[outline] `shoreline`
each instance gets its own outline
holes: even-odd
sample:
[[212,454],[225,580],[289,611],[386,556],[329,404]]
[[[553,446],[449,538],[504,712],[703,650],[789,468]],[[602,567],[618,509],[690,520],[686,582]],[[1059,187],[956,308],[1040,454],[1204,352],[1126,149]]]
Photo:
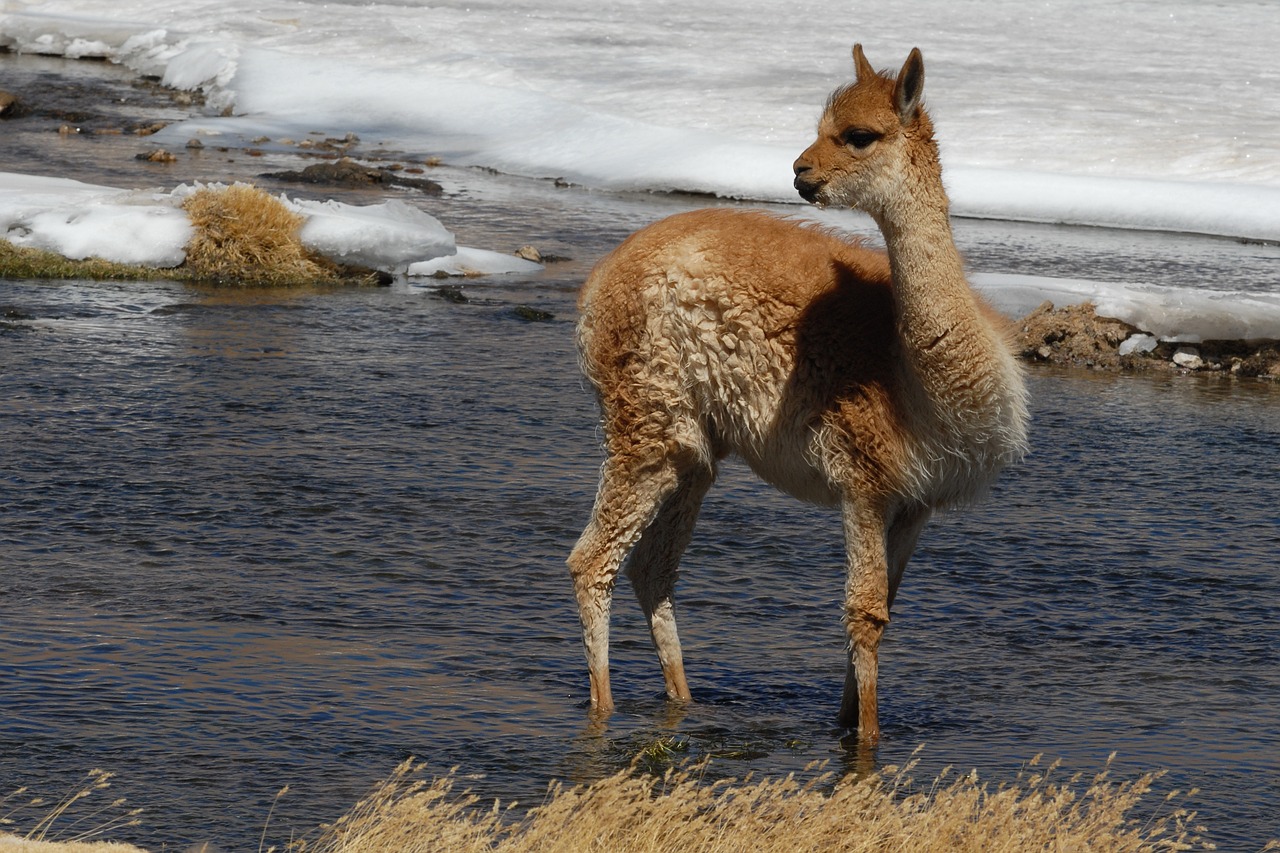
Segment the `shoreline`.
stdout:
[[1126,373],[1162,371],[1187,375],[1194,374],[1226,378],[1280,381],[1280,341],[1209,340],[1193,343],[1163,341],[1139,328],[1121,320],[1097,314],[1095,307],[1089,302],[1059,307],[1047,300],[1029,314],[1013,321],[1015,350],[1020,359],[1028,363]]
[[[245,148],[218,145],[210,140],[192,139],[180,153],[162,149],[149,138],[169,124],[208,114],[201,94],[169,88],[110,63],[0,51],[0,70],[6,73],[0,93],[0,125],[12,150],[5,169],[18,174],[46,174],[124,189],[199,183],[228,184],[247,182],[271,192],[287,191],[294,198],[336,199],[355,204],[371,204],[408,193],[427,195],[447,205],[437,176],[464,205],[475,184],[502,179],[501,175],[451,167],[436,158],[405,158],[348,134],[343,136],[315,131],[302,140],[260,138]],[[1122,373],[1161,371],[1239,379],[1280,380],[1280,341],[1214,340],[1191,343],[1163,341],[1126,322],[1098,314],[1089,302],[1056,305],[1047,301],[1029,313],[1010,320],[1015,352],[1023,362]],[[546,249],[532,235],[509,247],[531,245],[555,259],[560,247]],[[648,194],[659,206],[691,199]],[[571,188],[559,182],[540,181],[560,193]],[[138,278],[164,277],[164,270],[149,270]],[[0,273],[12,275],[18,265],[10,260]],[[709,198],[703,204],[745,204]]]

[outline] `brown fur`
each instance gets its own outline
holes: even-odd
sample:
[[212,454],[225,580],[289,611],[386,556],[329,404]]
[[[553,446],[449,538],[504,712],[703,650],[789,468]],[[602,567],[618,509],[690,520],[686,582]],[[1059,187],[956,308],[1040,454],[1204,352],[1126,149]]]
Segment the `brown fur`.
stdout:
[[689,700],[672,603],[679,562],[719,459],[736,452],[767,481],[800,499],[841,507],[848,555],[845,618],[851,651],[840,720],[873,742],[879,733],[876,705],[877,650],[897,585],[924,523],[935,508],[972,500],[1024,446],[1026,413],[1020,376],[1002,337],[966,284],[950,233],[931,125],[918,103],[924,68],[916,51],[897,80],[870,71],[857,47],[858,81],[834,93],[819,126],[819,138],[797,163],[797,190],[813,201],[856,205],[875,216],[886,236],[888,256],[816,227],[754,211],[702,210],[671,217],[635,233],[598,264],[581,291],[579,341],[584,371],[599,393],[607,455],[592,517],[569,559],[581,615],[594,706],[605,711],[613,706],[608,669],[608,616],[613,585],[623,560],[650,626],[671,699]]

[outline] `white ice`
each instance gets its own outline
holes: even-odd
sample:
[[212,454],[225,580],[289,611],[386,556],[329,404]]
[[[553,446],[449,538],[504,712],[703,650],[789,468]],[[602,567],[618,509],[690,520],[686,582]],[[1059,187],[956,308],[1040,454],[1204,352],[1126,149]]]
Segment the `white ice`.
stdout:
[[1105,0],[974,0],[885,0],[865,9],[841,0],[815,0],[800,9],[771,0],[663,0],[603,7],[593,0],[403,0],[381,4],[334,0],[7,0],[0,12],[0,47],[73,56],[104,56],[176,86],[201,89],[210,97],[210,118],[170,128],[160,139],[179,145],[200,129],[219,132],[226,144],[242,144],[264,133],[351,132],[409,150],[536,177],[564,177],[599,188],[695,191],[770,201],[798,201],[789,184],[790,163],[809,141],[826,93],[850,77],[849,45],[862,40],[874,62],[894,68],[913,44],[924,49],[928,74],[926,92],[950,176],[955,214],[1193,232],[1280,240],[1280,81],[1273,64],[1277,19],[1269,3],[1209,4],[1194,0],[1120,4]]
[[465,276],[491,275],[507,273],[531,273],[542,269],[542,265],[513,255],[508,255],[488,250],[466,247],[458,247],[456,253],[414,263],[408,267],[408,275],[412,277]]
[[404,269],[414,263],[454,254],[457,250],[453,236],[437,219],[399,200],[390,200],[377,205],[355,206],[331,200],[324,201],[298,200],[290,205],[306,218],[299,236],[304,245],[335,261],[380,269]]
[[[209,115],[167,127],[155,140],[175,149],[197,134],[217,134],[220,145],[248,145],[256,136],[359,135],[365,144],[536,177],[560,177],[601,189],[694,191],[766,201],[798,202],[790,184],[790,163],[811,140],[817,115],[830,89],[850,78],[849,44],[862,41],[874,63],[893,69],[915,44],[926,56],[926,95],[943,154],[954,215],[1188,232],[1280,242],[1280,76],[1275,73],[1276,14],[1270,3],[1116,3],[1111,0],[974,0],[885,0],[865,9],[841,0],[815,0],[801,8],[771,0],[667,0],[605,6],[593,0],[399,0],[393,3],[332,0],[6,0],[0,6],[0,47],[67,56],[99,56],[208,96]],[[1187,340],[1226,333],[1280,337],[1271,296],[1037,279],[1016,286],[1031,299],[1093,299],[1152,332]]]
[[[194,230],[180,204],[196,188],[184,185],[169,191],[133,191],[87,184],[71,180],[0,172],[0,236],[16,245],[44,249],[75,259],[97,257],[117,262],[167,268],[181,265]],[[282,201],[305,218],[299,237],[305,246],[337,262],[417,275],[486,275],[536,272],[542,265],[495,252],[456,246],[453,235],[435,218],[397,199],[364,207],[333,201],[292,200],[282,196]]]
[[1061,306],[1093,303],[1100,315],[1125,321],[1161,340],[1192,343],[1207,340],[1239,340],[1280,339],[1280,293],[1255,293],[1247,294],[1025,275],[979,273],[969,275],[973,286],[999,309],[1012,316],[1024,316],[1047,300]]
[[0,172],[0,235],[15,245],[51,251],[79,261],[92,256],[116,262],[168,268],[181,264],[185,257],[185,246],[194,233],[189,219],[170,196],[97,186],[66,179],[40,177]]

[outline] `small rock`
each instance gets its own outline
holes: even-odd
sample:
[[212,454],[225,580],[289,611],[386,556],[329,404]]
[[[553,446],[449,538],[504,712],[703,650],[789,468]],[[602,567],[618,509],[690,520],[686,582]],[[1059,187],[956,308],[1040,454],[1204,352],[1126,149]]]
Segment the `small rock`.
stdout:
[[157,163],[172,163],[177,162],[177,157],[169,151],[162,149],[157,149],[150,152],[144,152],[136,155],[135,159],[148,162]]
[[522,304],[515,307],[513,312],[519,317],[527,321],[546,321],[554,319],[554,314]]
[[1052,358],[1053,354],[1052,348],[1048,346],[1041,346],[1036,352],[1038,357],[1044,360],[1048,360]]
[[1172,357],[1172,361],[1180,367],[1192,370],[1197,370],[1204,366],[1204,362],[1200,355],[1198,350],[1193,347],[1182,346],[1177,348]]
[[521,247],[514,253],[517,257],[537,263],[541,263],[543,259],[542,255],[537,248],[531,245],[526,245]]
[[0,90],[0,117],[8,118],[19,114],[20,102],[16,96],[4,90]]
[[260,176],[284,181],[347,186],[389,185],[416,189],[429,194],[440,194],[443,190],[440,184],[429,180],[405,177],[389,169],[364,166],[349,158],[344,157],[336,161],[316,164],[297,171],[267,173]]
[[470,301],[461,288],[455,285],[445,285],[436,289],[432,295],[450,302],[461,304],[466,303]]
[[191,149],[204,149],[204,144],[199,138],[190,138],[186,144],[186,148]]

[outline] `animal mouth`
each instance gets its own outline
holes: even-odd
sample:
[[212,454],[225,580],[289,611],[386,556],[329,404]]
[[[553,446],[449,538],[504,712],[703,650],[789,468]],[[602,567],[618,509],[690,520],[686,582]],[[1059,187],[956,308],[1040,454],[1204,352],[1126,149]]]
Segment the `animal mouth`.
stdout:
[[813,183],[805,180],[798,176],[794,179],[793,186],[801,197],[810,203],[818,204],[818,195],[823,186],[821,183]]

